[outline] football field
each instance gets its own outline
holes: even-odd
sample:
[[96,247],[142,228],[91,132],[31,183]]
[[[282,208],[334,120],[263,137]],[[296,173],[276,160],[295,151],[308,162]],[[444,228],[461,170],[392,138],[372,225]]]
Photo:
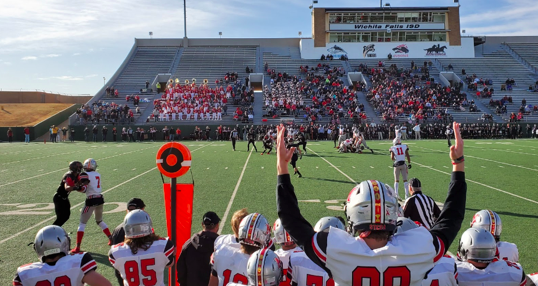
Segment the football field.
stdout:
[[[71,160],[83,161],[90,157],[96,160],[106,203],[104,220],[112,231],[123,220],[127,201],[133,197],[143,198],[147,206],[146,210],[152,217],[156,234],[166,237],[166,227],[162,180],[155,163],[156,152],[163,143],[111,143],[24,143],[0,144],[0,285],[10,285],[18,266],[37,261],[37,257],[30,243],[39,229],[55,220],[52,198]],[[468,227],[474,213],[482,209],[492,209],[500,215],[503,223],[502,240],[517,244],[522,264],[527,274],[538,271],[536,244],[538,209],[537,177],[538,173],[538,140],[465,140],[466,173],[468,192],[465,218],[460,234]],[[276,158],[274,154],[261,156],[262,144],[257,142],[258,152],[247,152],[246,142],[239,142],[234,153],[230,142],[213,141],[209,142],[184,141],[192,153],[192,172],[194,180],[194,199],[193,232],[201,230],[202,215],[207,211],[215,211],[221,218],[222,233],[231,233],[230,218],[235,210],[247,207],[249,212],[261,212],[272,224],[277,217],[275,196],[276,178]],[[298,162],[303,178],[292,177],[302,214],[313,224],[322,216],[344,216],[342,204],[355,183],[373,178],[393,186],[393,168],[388,150],[391,145],[390,141],[369,141],[368,145],[376,151],[372,155],[368,150],[363,154],[340,154],[333,147],[333,141],[311,142],[307,146],[307,153]],[[424,140],[420,141],[404,141],[410,148],[412,167],[408,175],[421,179],[424,193],[442,203],[445,199],[452,169],[445,140]],[[81,250],[90,252],[98,264],[98,271],[116,284],[113,270],[107,258],[109,248],[107,239],[91,218],[87,225]],[[85,195],[74,192],[70,195],[71,217],[64,227],[71,234],[73,247]],[[191,183],[192,177],[188,174],[178,179],[178,183]],[[450,246],[450,252],[456,253],[457,240]],[[403,196],[403,182],[399,193]]]

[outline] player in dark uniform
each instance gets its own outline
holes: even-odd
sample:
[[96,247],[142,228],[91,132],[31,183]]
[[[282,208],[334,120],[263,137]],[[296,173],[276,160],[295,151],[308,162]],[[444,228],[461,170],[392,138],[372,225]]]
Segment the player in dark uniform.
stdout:
[[295,144],[291,141],[286,145],[287,149],[294,147],[295,149],[291,158],[290,163],[294,169],[294,175],[297,175],[297,173],[300,179],[302,176],[296,165],[296,161],[297,163],[298,159],[302,159],[302,156],[300,148],[299,150],[300,143],[295,143]]
[[305,154],[307,153],[306,147],[307,143],[305,135],[301,132],[300,131],[297,135],[297,138],[299,142],[299,146],[303,145],[302,146],[302,148]]
[[78,191],[84,187],[80,185],[80,174],[83,166],[81,162],[77,161],[72,161],[69,165],[69,171],[64,175],[60,184],[53,198],[55,208],[55,212],[57,217],[53,224],[57,226],[61,226],[69,219],[70,215],[70,207],[71,207],[68,196],[70,192],[74,190]]
[[247,135],[248,139],[247,151],[250,151],[250,144],[252,144],[256,152],[258,152],[255,144],[255,140],[256,136],[254,127],[252,127],[249,131]]
[[263,139],[264,151],[260,154],[263,155],[267,151],[265,150],[270,150],[266,153],[269,155],[273,148],[273,141],[270,135],[265,135]]

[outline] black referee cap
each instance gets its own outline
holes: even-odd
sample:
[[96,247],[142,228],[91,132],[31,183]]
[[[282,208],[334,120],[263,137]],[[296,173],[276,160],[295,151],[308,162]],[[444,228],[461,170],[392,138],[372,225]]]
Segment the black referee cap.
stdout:
[[418,188],[416,187],[421,187],[421,183],[419,179],[417,178],[412,178],[410,181],[411,187]]

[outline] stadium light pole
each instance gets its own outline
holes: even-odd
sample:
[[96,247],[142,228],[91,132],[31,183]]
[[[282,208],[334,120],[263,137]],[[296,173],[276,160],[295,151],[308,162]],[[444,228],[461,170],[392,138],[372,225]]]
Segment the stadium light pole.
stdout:
[[187,38],[187,26],[186,11],[186,0],[184,0],[184,37]]

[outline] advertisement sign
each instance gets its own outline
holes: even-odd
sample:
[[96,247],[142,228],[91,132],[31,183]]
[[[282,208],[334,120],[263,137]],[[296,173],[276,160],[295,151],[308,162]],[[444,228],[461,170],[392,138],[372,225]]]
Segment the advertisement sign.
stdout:
[[445,30],[445,23],[355,23],[353,24],[330,24],[329,29],[331,31],[380,31],[389,29],[397,31],[404,30]]

